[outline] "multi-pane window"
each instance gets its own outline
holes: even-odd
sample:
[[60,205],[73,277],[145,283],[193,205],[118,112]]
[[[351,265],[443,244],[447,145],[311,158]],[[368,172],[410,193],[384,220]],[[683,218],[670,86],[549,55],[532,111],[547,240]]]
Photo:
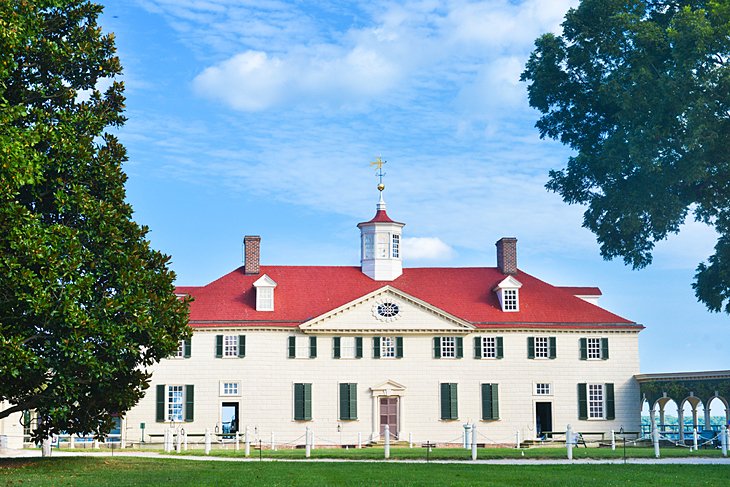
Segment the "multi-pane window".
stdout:
[[535,358],[549,358],[549,341],[548,337],[535,337],[534,346],[534,354]]
[[179,358],[183,358],[185,355],[185,340],[180,340],[178,346],[178,348],[174,356],[175,357]]
[[340,342],[340,358],[356,358],[356,351],[357,353],[356,344],[356,337],[341,337]]
[[502,291],[503,295],[503,311],[518,311],[518,289],[505,289]]
[[389,254],[390,238],[387,233],[378,233],[376,239],[377,237],[377,258],[388,258]]
[[535,383],[535,395],[552,395],[551,383]]
[[587,359],[601,359],[601,342],[600,338],[587,338]]
[[258,287],[256,291],[257,295],[257,311],[270,311],[274,309],[274,287],[265,287],[261,286],[263,287]]
[[176,421],[180,422],[183,421],[184,395],[184,386],[180,385],[167,385],[167,394],[166,421]]
[[441,337],[441,358],[456,358],[456,337]]
[[395,337],[381,337],[380,344],[380,354],[381,358],[396,358],[396,341]]
[[288,358],[317,358],[317,337],[311,336],[290,336],[288,339]]
[[363,236],[363,259],[372,259],[374,254],[374,246],[373,235],[367,234]]
[[240,396],[240,382],[221,382],[221,396]]
[[497,337],[481,337],[481,354],[482,358],[497,358]]
[[223,357],[238,357],[238,335],[224,335],[223,340]]
[[400,236],[400,235],[395,234],[393,235],[392,236],[392,257],[395,258],[399,258]]
[[588,384],[588,419],[604,419],[604,384]]

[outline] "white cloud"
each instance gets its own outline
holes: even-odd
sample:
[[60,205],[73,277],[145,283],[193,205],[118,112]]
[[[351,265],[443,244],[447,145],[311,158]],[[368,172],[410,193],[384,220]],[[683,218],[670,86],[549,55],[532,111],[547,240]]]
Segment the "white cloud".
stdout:
[[403,258],[409,261],[418,260],[434,260],[445,261],[454,257],[455,253],[452,247],[447,244],[437,237],[411,237],[409,238],[403,238],[402,245]]

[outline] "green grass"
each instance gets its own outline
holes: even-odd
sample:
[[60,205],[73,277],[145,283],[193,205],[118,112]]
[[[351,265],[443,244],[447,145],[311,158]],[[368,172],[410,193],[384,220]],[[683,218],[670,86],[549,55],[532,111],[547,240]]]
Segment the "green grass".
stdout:
[[391,485],[395,486],[436,485],[470,486],[474,485],[567,486],[621,486],[630,485],[705,486],[726,486],[730,477],[730,465],[520,465],[432,464],[374,463],[227,462],[175,460],[171,459],[84,457],[41,459],[0,460],[0,486],[107,486],[169,485],[188,486],[226,485],[317,486],[340,485]]
[[[525,449],[503,448],[478,448],[478,459],[567,459],[567,453],[564,447],[557,448],[539,448]],[[362,449],[316,449],[311,452],[311,458],[378,460],[385,458],[382,446]],[[605,448],[573,448],[573,459],[623,459],[623,449],[618,447],[615,451]],[[722,457],[720,450],[709,449],[692,452],[685,448],[663,448],[660,455],[665,458],[690,457]],[[471,460],[471,450],[457,448],[436,448],[428,455],[435,460]],[[426,459],[425,448],[391,448],[391,459]],[[286,459],[305,459],[304,449],[284,449],[279,451],[263,450],[262,454],[263,458]],[[626,450],[626,458],[654,458],[654,448],[633,447]],[[210,456],[235,457],[243,457],[243,446],[240,451],[217,449],[212,450]],[[202,449],[184,451],[179,455],[205,455]],[[259,451],[251,448],[251,457],[255,458],[259,457]]]

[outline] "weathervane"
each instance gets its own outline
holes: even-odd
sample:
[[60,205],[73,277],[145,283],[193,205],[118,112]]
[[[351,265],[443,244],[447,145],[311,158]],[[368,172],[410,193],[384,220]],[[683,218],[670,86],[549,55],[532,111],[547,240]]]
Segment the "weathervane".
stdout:
[[376,167],[377,169],[376,175],[379,179],[378,190],[382,192],[385,188],[385,185],[383,183],[383,178],[386,174],[382,170],[383,165],[387,163],[387,161],[383,160],[381,156],[377,156],[375,161],[371,162],[370,165]]

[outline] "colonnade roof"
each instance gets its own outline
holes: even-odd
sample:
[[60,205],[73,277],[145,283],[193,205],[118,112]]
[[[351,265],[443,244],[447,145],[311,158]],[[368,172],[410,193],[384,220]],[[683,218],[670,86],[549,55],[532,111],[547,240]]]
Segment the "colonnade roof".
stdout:
[[730,401],[730,370],[718,371],[683,372],[648,374],[639,374],[634,376],[639,384],[642,398],[646,399],[652,407],[660,399],[664,397],[672,398],[679,406],[687,397],[695,397],[701,400],[704,405],[708,404],[715,397],[720,397],[727,406]]

